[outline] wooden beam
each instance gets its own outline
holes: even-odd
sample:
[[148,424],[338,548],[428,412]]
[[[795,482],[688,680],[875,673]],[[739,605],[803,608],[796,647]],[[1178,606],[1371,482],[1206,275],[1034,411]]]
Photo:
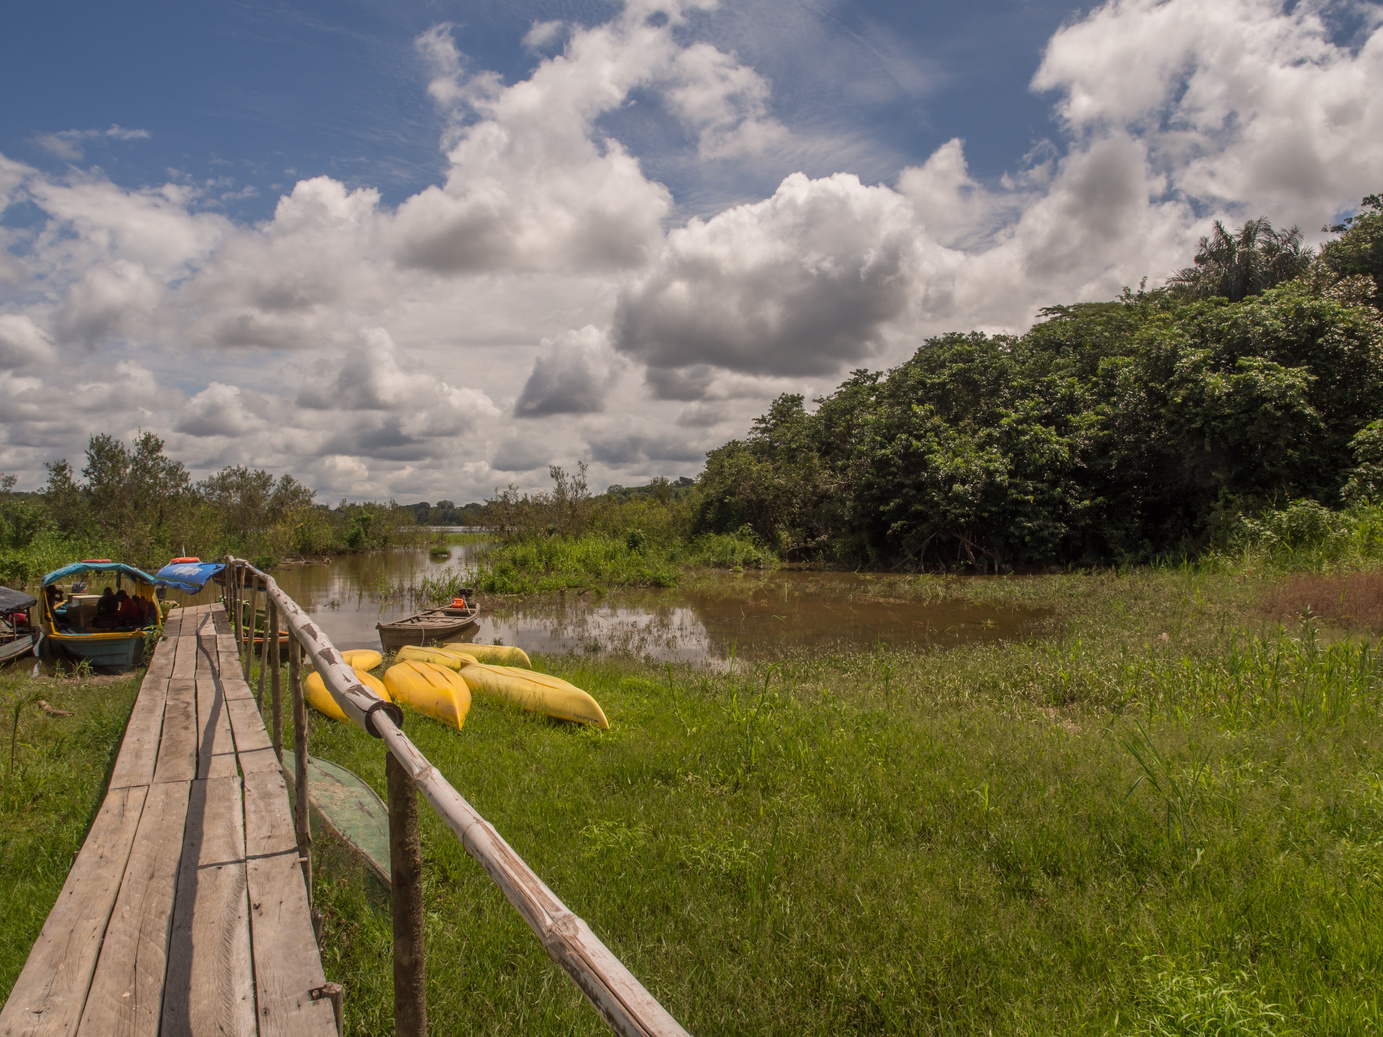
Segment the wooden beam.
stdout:
[[170,782],[150,787],[113,913],[107,927],[78,1033],[79,1037],[156,1037],[159,1028],[167,966],[167,954],[190,782]]
[[255,1030],[255,1005],[244,850],[243,810],[240,778],[220,777],[192,782],[175,900],[161,1032],[167,1035],[253,1034]]

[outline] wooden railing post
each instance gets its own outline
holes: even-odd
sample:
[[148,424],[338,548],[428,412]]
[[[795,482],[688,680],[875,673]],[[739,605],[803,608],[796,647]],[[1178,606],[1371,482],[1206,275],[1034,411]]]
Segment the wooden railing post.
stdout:
[[272,615],[273,603],[266,590],[266,632],[261,644],[258,676],[256,690],[256,700],[261,711],[270,654],[270,643],[268,634],[269,622]]
[[[282,662],[280,641],[277,630],[278,619],[277,606],[270,596],[267,612],[267,617],[274,631],[274,635],[268,649],[269,657],[271,695],[272,701],[279,701],[281,694],[281,670]],[[263,706],[262,697],[263,685],[261,682],[261,695],[260,708],[262,713]],[[296,645],[296,638],[290,638],[291,644]]]
[[310,907],[312,903],[312,874],[310,854],[311,843],[308,778],[308,749],[306,707],[300,684],[294,681],[291,688],[295,765],[295,834]]
[[[254,647],[253,642],[256,617],[259,581],[257,575],[250,575],[252,580],[248,597],[248,621],[245,633],[244,660],[244,677],[248,684],[251,674],[251,666],[254,654]],[[248,569],[242,571],[248,573]]]
[[[277,758],[282,762],[282,698],[279,684],[275,681],[272,686],[271,702],[272,714],[272,741]],[[289,688],[290,698],[297,699],[302,697],[301,676],[301,649],[295,636],[290,639],[289,656]]]
[[386,772],[390,833],[394,995],[396,1037],[425,1037],[427,1026],[426,1019],[424,917],[421,882],[421,853],[418,818],[418,792],[414,780],[391,752],[386,754]]
[[240,567],[228,554],[224,570],[226,582],[226,598],[228,607],[231,611],[231,617],[238,657],[242,646],[242,613],[240,605]]

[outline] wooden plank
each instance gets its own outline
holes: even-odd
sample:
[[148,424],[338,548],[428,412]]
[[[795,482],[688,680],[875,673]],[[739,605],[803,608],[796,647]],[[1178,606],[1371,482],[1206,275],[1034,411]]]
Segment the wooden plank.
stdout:
[[167,626],[163,636],[153,647],[149,664],[146,670],[146,676],[152,675],[166,679],[171,673],[175,651],[175,640],[176,634],[172,635],[174,639],[170,639]]
[[231,698],[227,697],[226,706],[234,734],[237,753],[242,755],[266,748],[271,748],[271,743],[257,706],[253,698]]
[[121,886],[106,932],[78,1032],[79,1037],[156,1037],[161,1015],[169,942],[181,848],[191,782],[157,784],[150,789]]
[[251,925],[260,1034],[334,1034],[335,1024],[329,1001],[312,1001],[310,991],[326,983],[314,935],[303,876],[299,864],[294,830],[285,784],[279,771],[266,769],[245,774],[244,783],[247,871],[251,909]]
[[244,798],[247,859],[282,854],[292,854],[296,858],[297,847],[286,784],[281,771],[264,769],[244,777]]
[[202,655],[195,681],[195,693],[197,708],[198,778],[221,777],[233,777],[238,773],[235,761],[235,744],[219,677],[214,673],[208,660]]
[[154,775],[154,782],[193,780],[197,772],[197,721],[194,679],[175,677],[169,680],[164,710],[163,728]]
[[108,793],[78,856],[0,1016],[0,1036],[71,1034],[78,1025],[95,968],[103,936],[115,902],[145,801],[147,787],[115,789]]
[[172,678],[195,678],[196,658],[198,651],[197,638],[195,634],[196,617],[184,617],[183,630],[175,642],[175,655],[172,673]]
[[168,1037],[199,1037],[214,1034],[253,1034],[255,1030],[254,986],[251,959],[240,779],[225,777],[194,781],[191,786],[169,948],[169,962],[162,1015],[162,1033]]
[[145,676],[125,730],[120,749],[109,784],[110,789],[149,784],[153,778],[162,730],[168,680],[166,676],[157,676],[151,672]]
[[324,986],[325,978],[315,939],[301,870],[295,852],[251,860],[247,863],[259,1029],[259,1037],[336,1037],[334,1011],[329,1000],[313,1000],[310,992]]

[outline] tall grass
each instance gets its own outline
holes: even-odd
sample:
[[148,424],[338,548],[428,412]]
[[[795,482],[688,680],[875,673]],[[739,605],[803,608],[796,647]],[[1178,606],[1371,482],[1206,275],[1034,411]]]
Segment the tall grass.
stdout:
[[447,601],[468,587],[489,594],[514,595],[539,594],[571,589],[627,587],[672,587],[680,583],[687,568],[760,568],[776,564],[773,554],[751,539],[732,535],[703,535],[686,542],[665,542],[650,538],[637,526],[618,536],[593,530],[574,536],[536,536],[496,541],[483,546],[477,563],[410,575],[407,579],[380,591],[386,596],[402,597],[419,604]]

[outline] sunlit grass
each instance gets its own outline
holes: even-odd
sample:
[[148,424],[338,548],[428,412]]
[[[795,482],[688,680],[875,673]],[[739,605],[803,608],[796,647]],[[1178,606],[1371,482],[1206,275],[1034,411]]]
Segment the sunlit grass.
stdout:
[[[543,658],[538,663],[594,693],[613,722],[607,734],[555,723],[476,701],[462,733],[410,714],[406,727],[426,754],[694,1034],[1218,1032],[1175,1028],[1219,1017],[1225,1033],[1359,1033],[1379,1023],[1374,993],[1383,963],[1383,906],[1374,893],[1383,868],[1379,677],[1374,644],[1299,624],[1283,628],[1258,616],[1259,585],[1188,571],[1139,572],[948,584],[948,594],[1057,606],[1067,629],[1058,640],[916,653],[880,647],[785,653],[780,660],[723,673],[623,659]],[[484,875],[424,808],[429,907],[430,1015],[441,1032],[600,1034],[604,1028]],[[352,1033],[388,1029],[388,920],[362,872],[338,865],[317,871],[334,978],[345,982]],[[383,750],[360,731],[314,722],[314,750],[383,786]]]

